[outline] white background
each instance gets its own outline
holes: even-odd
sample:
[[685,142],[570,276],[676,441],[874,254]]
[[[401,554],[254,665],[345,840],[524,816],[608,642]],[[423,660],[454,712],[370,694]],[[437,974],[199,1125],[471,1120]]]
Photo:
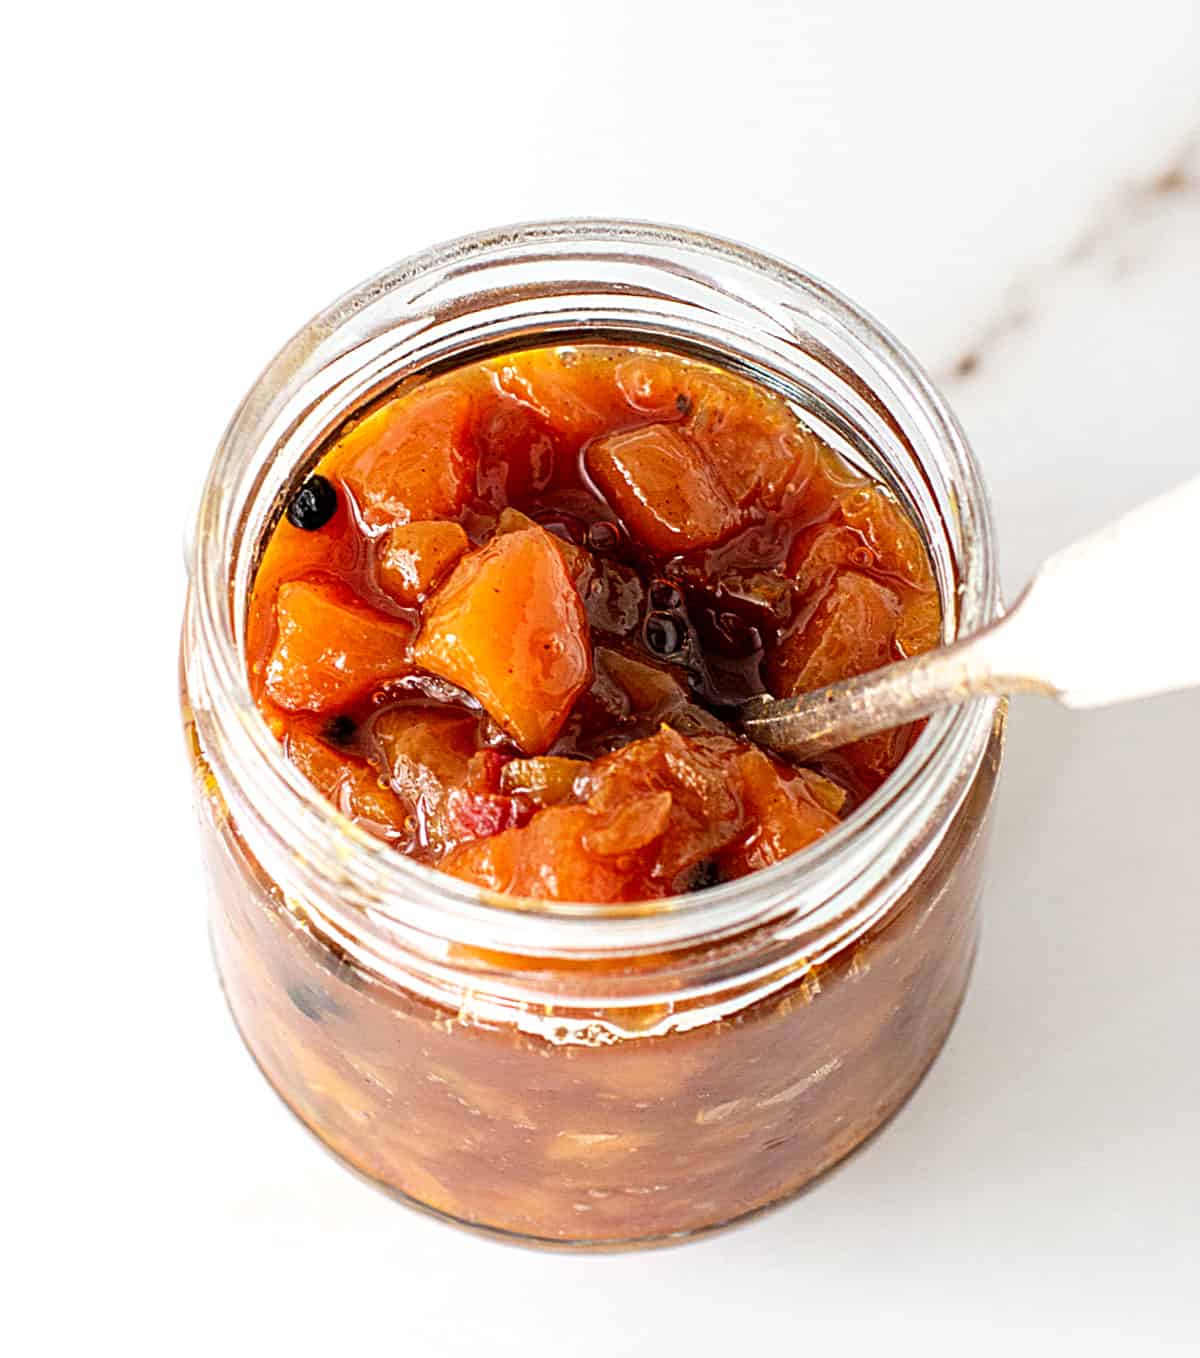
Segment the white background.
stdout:
[[[802,1199],[741,1229],[671,1251],[587,1258],[534,1254],[471,1237],[406,1212],[348,1176],[284,1113],[238,1046],[211,970],[175,700],[175,645],[184,585],[181,539],[207,459],[237,399],[272,352],[309,314],[359,278],[434,240],[510,220],[588,212],[678,221],[745,239],[826,277],[877,314],[942,378],[990,476],[1010,588],[1056,545],[1200,467],[1200,150],[1200,7],[1194,3],[812,4],[599,3],[230,5],[31,5],[8,14],[2,47],[5,465],[2,689],[5,726],[4,1236],[10,1248],[0,1342],[7,1353],[556,1355],[787,1353],[1161,1355],[1197,1352],[1200,1277],[1200,696],[1192,693],[1083,717],[1032,702],[1015,705],[981,956],[967,1004],[942,1060],[885,1136]],[[1152,646],[1135,616],[1117,615],[1112,646]]]

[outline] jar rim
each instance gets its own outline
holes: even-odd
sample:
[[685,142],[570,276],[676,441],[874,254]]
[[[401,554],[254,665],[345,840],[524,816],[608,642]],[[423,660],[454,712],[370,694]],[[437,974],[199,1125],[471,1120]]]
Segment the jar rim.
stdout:
[[[188,616],[199,673],[187,681],[204,695],[196,719],[223,793],[235,811],[270,804],[276,832],[293,852],[299,882],[335,884],[346,905],[385,928],[541,955],[606,954],[678,947],[739,932],[808,900],[797,916],[812,930],[845,918],[849,887],[868,868],[870,841],[911,832],[981,758],[998,703],[981,698],[935,714],[881,788],[815,844],[770,867],[696,893],[618,905],[531,900],[484,891],[398,853],[335,811],[289,760],[252,699],[239,638],[238,614],[227,558],[246,522],[245,489],[249,462],[286,417],[284,395],[353,350],[358,362],[370,348],[370,328],[337,352],[338,336],[373,306],[402,292],[415,304],[445,281],[498,262],[537,258],[543,248],[560,263],[595,251],[617,262],[631,251],[649,252],[662,268],[705,267],[714,285],[748,288],[756,279],[778,296],[795,294],[799,319],[817,315],[870,357],[887,378],[890,396],[919,417],[930,446],[946,465],[961,542],[954,599],[955,632],[982,627],[1000,608],[992,519],[986,486],[960,426],[920,364],[884,327],[834,289],[786,262],[734,241],[685,228],[623,219],[577,218],[529,222],[472,233],[419,252],[375,274],[325,307],[287,342],[251,387],[221,439],[205,485],[189,558],[192,584]],[[834,899],[822,887],[836,862],[845,889]],[[894,405],[873,391],[890,417]]]

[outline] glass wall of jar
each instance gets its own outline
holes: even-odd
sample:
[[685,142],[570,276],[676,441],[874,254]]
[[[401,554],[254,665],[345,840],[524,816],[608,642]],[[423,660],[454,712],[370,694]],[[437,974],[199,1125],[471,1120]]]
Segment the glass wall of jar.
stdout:
[[639,223],[567,220],[483,233],[433,249],[371,279],[322,312],[279,353],[239,408],[211,467],[190,552],[191,586],[183,633],[183,695],[209,881],[214,952],[235,1021],[268,1080],[301,1120],[347,1164],[406,1199],[462,1222],[536,1241],[605,1246],[681,1236],[722,1224],[790,1195],[852,1150],[904,1101],[942,1045],[961,1000],[973,956],[987,819],[1002,747],[1003,707],[979,700],[933,717],[888,782],[821,841],[775,866],[691,895],[628,907],[497,898],[399,855],[338,814],[287,760],[253,703],[245,672],[245,610],[260,550],[289,495],[346,416],[383,392],[500,351],[581,340],[655,345],[726,367],[782,393],[801,418],[849,461],[889,485],[924,533],[939,585],[946,638],[984,625],[1000,608],[987,497],[961,431],[914,361],[877,325],[823,284],[781,263],[720,239]]

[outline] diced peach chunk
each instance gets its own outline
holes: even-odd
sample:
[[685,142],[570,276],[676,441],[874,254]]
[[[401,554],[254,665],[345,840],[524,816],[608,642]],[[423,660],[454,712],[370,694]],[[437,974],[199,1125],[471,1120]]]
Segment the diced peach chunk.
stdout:
[[414,629],[408,624],[353,602],[334,587],[292,580],[279,588],[276,605],[277,635],[267,668],[265,687],[272,700],[289,711],[326,711],[344,706],[382,684],[410,672],[409,648]]
[[908,657],[923,653],[938,645],[941,639],[942,617],[938,595],[931,591],[910,596],[905,602],[901,618],[897,626],[895,639],[897,647],[903,656]]
[[582,380],[576,357],[570,349],[541,349],[508,356],[496,368],[497,383],[502,389],[539,413],[557,437],[576,447],[622,420],[628,410],[613,376],[601,380],[597,363],[589,361],[586,370],[586,382]]
[[919,531],[895,501],[878,488],[864,483],[841,498],[840,515],[846,525],[861,534],[876,556],[880,570],[898,577],[917,589],[934,591],[934,579],[928,556]]
[[896,766],[919,732],[922,724],[913,727],[903,727],[868,736],[840,748],[836,754],[844,761],[850,776],[857,779],[861,794],[877,787]]
[[288,757],[306,777],[346,816],[361,822],[374,833],[390,841],[408,838],[408,805],[389,788],[380,786],[379,774],[370,765],[333,749],[322,741],[297,729],[287,735],[285,750]]
[[416,606],[470,546],[466,533],[459,524],[448,521],[423,521],[395,526],[389,532],[379,559],[379,577],[382,588],[401,604]]
[[490,393],[485,413],[480,416],[476,428],[478,455],[476,482],[480,496],[497,508],[521,501],[544,489],[554,475],[557,459],[557,440],[547,417],[538,409],[497,387]]
[[651,354],[636,353],[616,364],[617,385],[628,404],[638,412],[650,415],[660,420],[680,418],[690,406],[689,398],[682,392],[680,381],[681,371],[679,367]]
[[643,899],[656,894],[646,875],[632,870],[627,859],[602,857],[581,851],[582,836],[598,827],[602,821],[587,806],[559,806],[542,810],[526,825],[463,845],[441,861],[443,871],[491,891],[550,900],[608,902]]
[[788,493],[803,488],[812,474],[820,445],[813,435],[799,427],[782,399],[751,387],[748,383],[710,371],[685,370],[685,388],[690,407],[685,426],[691,439],[700,448],[733,502],[741,506],[752,500],[777,508]]
[[371,413],[339,440],[322,469],[326,475],[339,477],[353,493],[367,522],[375,526],[454,516],[462,506],[470,490],[474,471],[474,457],[471,442],[472,401],[466,390],[434,384],[394,399]]
[[723,875],[733,877],[776,861],[808,844],[835,825],[845,794],[829,780],[805,770],[793,770],[728,738],[705,736],[689,739],[664,726],[655,736],[637,741],[598,761],[572,780],[569,795],[589,794],[583,805],[561,804],[535,813],[528,824],[457,849],[441,864],[445,870],[488,889],[538,898],[605,901],[650,899],[688,888],[695,866],[713,860]]
[[651,871],[654,877],[667,885],[674,884],[682,873],[707,858],[739,834],[744,816],[736,781],[730,777],[730,756],[739,749],[735,741],[718,735],[687,738],[665,725],[653,736],[638,740],[594,763],[588,807],[610,815],[635,798],[658,792],[670,792],[669,825],[659,844]]
[[[620,636],[628,635],[640,626],[645,588],[633,567],[606,557],[595,556],[585,548],[551,534],[584,604],[590,626],[597,631]],[[495,532],[499,535],[538,525],[527,515],[510,507],[500,513]]]
[[837,816],[821,803],[807,779],[799,772],[789,775],[759,750],[750,750],[741,755],[736,762],[750,829],[745,838],[722,853],[719,860],[723,875],[737,877],[780,861],[811,843],[838,824]]
[[581,846],[587,853],[602,857],[618,857],[638,852],[662,837],[669,826],[673,802],[672,793],[664,790],[634,797],[611,810],[608,815],[597,817],[600,822],[582,834]]
[[780,696],[797,695],[887,665],[893,658],[893,644],[902,606],[896,593],[872,578],[851,570],[840,573],[804,627],[782,640],[769,660],[768,675],[772,692]]
[[892,502],[873,488],[861,486],[843,494],[841,517],[855,523],[831,521],[809,529],[797,536],[789,555],[788,569],[804,596],[826,590],[838,572],[847,569],[877,573],[887,576],[886,584],[900,598],[901,614],[895,629],[895,644],[900,655],[913,656],[937,645],[941,634],[941,608],[931,570],[920,537]]
[[[591,556],[586,550],[551,533],[553,543],[562,556],[568,571],[578,588],[591,569]],[[530,529],[539,529],[540,525],[533,519],[522,512],[509,506],[500,513],[494,535],[499,536]]]
[[527,754],[545,753],[562,727],[577,696],[587,687],[592,673],[587,615],[552,536],[535,527],[495,537],[489,544],[461,559],[446,582],[431,597],[414,650],[415,663],[469,691]]
[[441,794],[450,787],[462,786],[466,782],[474,753],[478,723],[473,716],[449,711],[392,708],[377,717],[371,726],[372,737],[380,762],[396,790],[413,802],[430,794]]
[[801,767],[794,770],[805,783],[809,794],[821,807],[835,817],[840,816],[844,810],[848,799],[847,791],[829,778],[813,770]]
[[869,570],[877,565],[877,558],[860,532],[843,524],[826,522],[805,530],[794,540],[788,559],[788,571],[804,594],[825,589],[839,571],[847,568]]
[[655,424],[607,436],[592,443],[585,454],[588,471],[635,539],[657,552],[675,553],[711,545],[731,534],[739,525],[738,512],[706,457],[678,428],[670,425]]

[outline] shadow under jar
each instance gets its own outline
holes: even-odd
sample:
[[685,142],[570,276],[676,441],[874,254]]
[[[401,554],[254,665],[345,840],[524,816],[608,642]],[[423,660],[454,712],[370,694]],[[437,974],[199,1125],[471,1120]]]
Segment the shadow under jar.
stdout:
[[533,224],[459,239],[399,264],[338,300],[289,342],[247,395],[214,459],[195,529],[182,651],[185,719],[193,758],[217,963],[236,1024],[272,1087],[329,1149],[381,1186],[451,1219],[528,1240],[582,1246],[651,1242],[716,1227],[788,1196],[846,1155],[902,1104],[941,1047],[960,1004],[974,952],[986,829],[1003,739],[1003,705],[982,699],[932,717],[894,774],[837,828],[790,860],[703,892],[631,906],[571,905],[494,896],[401,856],[340,815],[286,759],[252,700],[245,672],[246,609],[261,548],[287,499],[347,415],[394,386],[504,351],[583,341],[657,346],[728,368],[782,394],[804,422],[852,464],[890,487],[924,534],[940,592],[946,640],[996,617],[1000,601],[986,493],[959,428],[914,361],[868,317],[811,277],[728,241],[648,224],[583,220]]

